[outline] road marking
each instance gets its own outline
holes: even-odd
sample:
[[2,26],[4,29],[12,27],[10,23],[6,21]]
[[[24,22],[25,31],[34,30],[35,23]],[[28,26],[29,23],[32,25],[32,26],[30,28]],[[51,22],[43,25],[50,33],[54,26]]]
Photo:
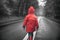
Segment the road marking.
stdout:
[[[35,30],[33,33],[33,40],[34,40],[37,32]],[[28,38],[28,32],[25,37],[24,36],[23,40],[27,40]],[[38,23],[39,21],[41,17],[38,17]]]
[[28,38],[28,32],[25,37],[24,36],[23,40],[27,40]]
[[[24,36],[23,40],[27,40],[28,38],[28,32],[25,37]],[[36,35],[36,31],[34,31],[33,34],[33,40],[34,40]]]
[[37,32],[35,31],[34,30],[33,36],[33,40],[34,40]]

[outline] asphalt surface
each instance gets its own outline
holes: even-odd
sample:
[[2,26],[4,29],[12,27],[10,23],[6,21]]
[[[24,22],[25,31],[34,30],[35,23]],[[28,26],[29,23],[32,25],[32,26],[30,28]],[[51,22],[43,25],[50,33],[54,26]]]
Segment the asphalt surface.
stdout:
[[[59,29],[60,25],[57,23],[48,19],[44,17],[38,17],[39,21],[39,28],[36,35],[35,40],[57,40],[58,35],[59,33]],[[21,40],[25,37],[26,33],[24,29],[22,27],[23,21],[24,20],[20,21],[17,23],[10,24],[5,26],[0,29],[0,32],[1,36],[0,40]]]
[[44,17],[38,17],[39,21],[39,28],[36,35],[35,40],[58,40],[58,38],[60,30],[60,24],[59,24],[54,21],[48,19]]
[[0,32],[1,34],[1,40],[22,40],[26,34],[25,30],[22,28],[22,24],[23,22],[22,21],[24,20],[20,21],[17,23],[7,25],[1,28]]

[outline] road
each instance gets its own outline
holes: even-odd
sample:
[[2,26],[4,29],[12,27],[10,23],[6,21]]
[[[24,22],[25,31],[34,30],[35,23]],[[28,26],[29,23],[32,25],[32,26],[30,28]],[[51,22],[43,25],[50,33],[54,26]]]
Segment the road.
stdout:
[[39,28],[36,35],[35,40],[57,40],[58,35],[59,33],[58,34],[60,25],[57,23],[44,17],[38,17],[39,21]]
[[[36,31],[37,34],[35,36],[35,40],[58,40],[56,38],[58,37],[59,27],[60,25],[57,23],[44,17],[40,16],[38,17],[39,27],[39,28],[37,32]],[[22,28],[22,26],[23,20],[21,21],[20,22],[8,25],[7,25],[0,29],[1,36],[1,40],[23,40],[26,34],[25,30]]]
[[23,22],[22,21],[24,20],[21,21],[17,23],[12,24],[4,26],[3,29],[2,27],[0,31],[1,35],[1,40],[22,40],[23,38],[26,34],[25,30],[22,28],[22,24]]

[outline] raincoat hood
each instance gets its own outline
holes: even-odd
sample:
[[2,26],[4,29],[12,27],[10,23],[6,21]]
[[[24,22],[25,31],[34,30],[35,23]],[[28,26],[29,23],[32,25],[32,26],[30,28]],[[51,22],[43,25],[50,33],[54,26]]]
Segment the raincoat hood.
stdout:
[[33,6],[30,6],[29,10],[28,8],[28,14],[34,14],[35,10]]

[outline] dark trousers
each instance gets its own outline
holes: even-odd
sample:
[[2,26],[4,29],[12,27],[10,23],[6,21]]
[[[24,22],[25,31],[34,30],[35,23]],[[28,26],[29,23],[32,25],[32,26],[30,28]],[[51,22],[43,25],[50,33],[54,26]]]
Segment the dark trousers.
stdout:
[[33,40],[33,32],[29,32],[28,34],[28,38],[29,40]]

